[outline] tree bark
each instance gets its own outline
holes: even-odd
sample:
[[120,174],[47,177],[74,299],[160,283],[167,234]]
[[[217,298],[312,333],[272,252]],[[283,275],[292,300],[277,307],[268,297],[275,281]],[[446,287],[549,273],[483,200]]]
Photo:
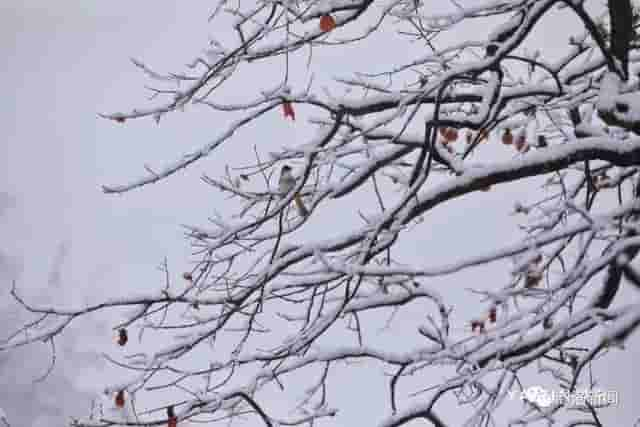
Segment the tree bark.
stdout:
[[628,79],[628,54],[632,37],[632,8],[630,0],[608,0],[608,4],[611,24],[611,50],[614,56],[619,60],[623,70],[625,79]]

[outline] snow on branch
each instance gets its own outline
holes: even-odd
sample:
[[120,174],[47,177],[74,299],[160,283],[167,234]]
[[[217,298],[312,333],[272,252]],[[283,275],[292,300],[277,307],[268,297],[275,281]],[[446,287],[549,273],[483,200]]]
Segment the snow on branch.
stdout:
[[[32,304],[14,288],[12,295],[34,318],[0,344],[0,351],[57,337],[71,323],[93,313],[125,313],[113,321],[119,355],[105,354],[105,359],[126,372],[125,378],[103,386],[115,412],[75,420],[75,426],[134,426],[224,422],[243,419],[263,425],[306,425],[340,416],[346,402],[336,401],[331,391],[347,383],[354,360],[387,383],[379,392],[388,398],[387,414],[374,421],[378,426],[401,426],[419,418],[444,427],[450,415],[433,409],[445,398],[457,403],[468,425],[493,425],[509,394],[535,378],[568,389],[590,385],[587,373],[640,326],[638,304],[620,300],[621,287],[640,283],[633,262],[640,248],[640,160],[638,76],[628,73],[640,64],[639,45],[620,39],[612,53],[606,42],[623,24],[598,22],[584,0],[480,1],[471,6],[408,0],[308,0],[231,3],[222,0],[209,17],[220,33],[187,65],[188,71],[161,75],[139,60],[133,63],[161,87],[151,89],[156,106],[102,116],[122,125],[135,118],[159,118],[174,111],[202,108],[214,111],[219,124],[216,138],[172,163],[122,185],[103,186],[105,193],[122,193],[163,180],[233,143],[242,160],[202,180],[229,199],[204,223],[185,225],[194,265],[174,284],[168,274],[162,287],[85,306],[66,308],[58,303]],[[554,54],[535,42],[540,27],[563,11],[571,13],[582,24],[558,29]],[[478,249],[477,236],[459,230],[457,220],[482,228],[477,211],[498,223],[496,242]],[[575,418],[574,409],[562,402],[553,408],[527,407],[513,420],[557,422],[561,413]],[[254,124],[269,125],[275,136],[284,120],[291,128],[286,141],[265,137],[262,146],[246,147],[238,134],[255,131]],[[429,250],[464,246],[465,252],[437,263],[425,256],[423,239],[429,239]],[[144,352],[129,351],[129,335],[138,330]],[[284,410],[279,414],[268,397],[276,388]],[[439,234],[430,227],[445,221],[450,232]],[[221,88],[241,88],[231,101]],[[301,380],[308,386],[301,396],[292,391]],[[591,415],[595,425],[601,408],[592,408]]]

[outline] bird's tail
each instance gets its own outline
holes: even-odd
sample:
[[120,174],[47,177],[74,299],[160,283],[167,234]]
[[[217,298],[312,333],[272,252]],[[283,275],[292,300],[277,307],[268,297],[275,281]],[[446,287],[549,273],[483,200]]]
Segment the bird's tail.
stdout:
[[294,198],[294,201],[296,205],[298,212],[300,216],[305,217],[309,215],[309,211],[308,210],[304,204],[300,195],[296,194]]

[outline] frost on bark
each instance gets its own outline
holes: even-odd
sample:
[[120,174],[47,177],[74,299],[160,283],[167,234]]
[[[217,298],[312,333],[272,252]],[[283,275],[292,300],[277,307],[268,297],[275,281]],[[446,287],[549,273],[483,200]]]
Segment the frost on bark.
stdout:
[[[133,63],[158,83],[152,106],[102,116],[120,125],[198,108],[216,112],[215,136],[195,151],[176,154],[177,161],[128,182],[102,187],[106,193],[125,193],[165,179],[231,144],[251,159],[202,180],[235,200],[213,217],[188,227],[188,238],[194,250],[196,267],[152,292],[127,295],[92,306],[66,310],[29,304],[15,287],[12,295],[39,318],[28,326],[29,336],[15,335],[3,348],[51,339],[73,321],[93,312],[127,308],[126,320],[112,326],[123,349],[134,335],[162,337],[162,344],[113,362],[131,372],[126,381],[104,386],[110,411],[76,419],[77,426],[154,425],[239,420],[268,425],[331,425],[349,403],[331,398],[345,367],[362,360],[373,373],[384,375],[386,386],[374,392],[387,394],[387,407],[377,426],[399,426],[420,418],[435,426],[458,425],[462,413],[469,425],[522,425],[565,419],[599,425],[598,414],[605,406],[509,402],[509,396],[541,382],[569,392],[592,387],[591,364],[629,337],[640,322],[640,302],[616,300],[622,286],[640,286],[634,260],[640,246],[638,233],[640,144],[637,64],[640,54],[629,37],[628,1],[610,1],[610,9],[595,1],[547,0],[452,2],[436,12],[430,2],[399,0],[284,1],[218,2],[209,19],[215,28],[235,36],[212,41],[184,72],[163,75],[138,60]],[[442,264],[407,262],[403,245],[414,233],[428,233],[423,224],[436,209],[447,210],[457,199],[501,192],[508,183],[525,182],[542,177],[544,186],[528,186],[527,202],[514,201],[513,213],[521,218],[521,237]],[[382,63],[383,71],[352,70],[328,89],[315,86],[310,71],[299,86],[301,69],[288,66],[300,56],[316,67],[315,52],[338,51],[358,45],[378,56],[374,39],[382,34],[421,48],[402,63]],[[284,142],[267,150],[248,144],[238,133],[260,121],[316,129],[313,138]],[[493,264],[508,266],[507,277],[491,277],[491,287],[473,292],[462,308],[449,294],[455,287],[474,288],[456,278],[470,269]],[[282,65],[282,75],[245,81],[253,96],[230,103],[218,95],[242,69],[256,69],[268,62]],[[551,58],[544,47],[532,44],[534,30],[555,14],[567,14],[575,23],[556,30],[563,56]],[[337,222],[343,212],[360,212],[361,225],[339,233],[304,233],[319,215]],[[382,318],[385,328],[408,337],[400,346],[375,339],[371,324]],[[410,315],[411,329],[396,330],[395,318],[420,303],[420,316]],[[279,181],[284,165],[293,166],[294,181]],[[441,411],[444,399],[458,403],[461,412]],[[505,160],[494,160],[490,154],[502,150],[513,154]],[[610,14],[604,38],[599,16]],[[304,384],[304,393],[290,392],[290,384]],[[275,399],[286,403],[286,410],[272,408]],[[354,207],[350,195],[369,203]],[[477,34],[478,23],[488,32]]]

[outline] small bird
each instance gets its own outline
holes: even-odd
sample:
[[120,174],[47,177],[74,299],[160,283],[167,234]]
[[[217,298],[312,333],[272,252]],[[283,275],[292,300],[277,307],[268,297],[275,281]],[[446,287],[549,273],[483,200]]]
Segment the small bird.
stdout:
[[[284,165],[281,170],[281,173],[279,181],[279,190],[282,194],[283,197],[293,189],[296,185],[296,179],[292,173],[292,168],[288,165]],[[308,216],[309,212],[305,206],[299,193],[293,198],[300,216],[304,217]]]

